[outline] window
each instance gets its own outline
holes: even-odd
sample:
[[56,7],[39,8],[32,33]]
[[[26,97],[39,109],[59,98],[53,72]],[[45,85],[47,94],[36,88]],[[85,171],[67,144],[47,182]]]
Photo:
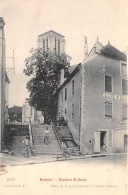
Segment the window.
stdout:
[[32,118],[33,109],[32,105],[30,108],[30,115]]
[[67,88],[65,88],[65,102],[67,99]]
[[47,52],[48,50],[48,36],[47,38]]
[[61,93],[61,100],[63,103],[63,90]]
[[122,80],[122,94],[127,94],[127,80],[123,79]]
[[127,116],[128,106],[126,104],[122,104],[122,121],[127,120]]
[[67,114],[67,109],[65,109],[65,114]]
[[56,36],[55,39],[55,53],[56,51],[56,44],[57,40],[56,42]]
[[58,53],[60,53],[60,40],[58,40]]
[[74,95],[74,80],[72,80],[72,95]]
[[45,39],[43,39],[43,52],[45,52]]
[[74,104],[72,104],[72,119],[74,119]]
[[105,103],[105,117],[108,118],[112,118],[112,102],[110,101],[106,102]]
[[107,75],[105,75],[105,91],[108,92],[112,92],[112,77]]
[[121,75],[126,76],[127,74],[127,65],[125,63],[121,63]]

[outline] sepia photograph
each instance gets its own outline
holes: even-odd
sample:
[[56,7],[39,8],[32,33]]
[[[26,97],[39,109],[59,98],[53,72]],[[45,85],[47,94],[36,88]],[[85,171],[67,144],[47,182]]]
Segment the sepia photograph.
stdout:
[[127,43],[128,43],[127,32],[127,0],[35,0],[0,0],[0,195],[61,195],[65,194],[70,195],[106,195],[110,194],[115,195],[124,195],[128,194],[127,179],[128,123],[128,94]]

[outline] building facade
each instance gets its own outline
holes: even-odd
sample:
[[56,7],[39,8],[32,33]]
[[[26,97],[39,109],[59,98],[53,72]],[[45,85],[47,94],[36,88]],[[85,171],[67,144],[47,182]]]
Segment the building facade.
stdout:
[[79,146],[80,142],[80,138],[79,140],[80,135],[79,131],[80,125],[80,116],[81,112],[80,107],[81,81],[81,66],[80,64],[78,65],[76,67],[76,65],[70,68],[69,69],[70,76],[68,78],[61,86],[58,93],[58,107],[57,116],[57,120],[59,120],[59,118],[63,117],[73,135],[75,141]]
[[9,86],[10,82],[7,74],[5,71],[5,122],[8,122],[9,118],[8,107],[9,109]]
[[4,20],[1,16],[0,19],[0,151],[2,150],[2,146],[4,130],[5,113],[5,67],[6,69],[5,62],[5,44],[4,29],[4,24],[5,26]]
[[[57,93],[58,97],[58,112],[57,117],[62,116],[68,121],[68,125],[76,143],[80,146],[80,152],[86,154],[103,152],[124,151],[127,147],[127,134],[126,130],[127,120],[127,72],[126,55],[121,52],[114,47],[110,43],[104,47],[100,44],[98,40],[97,41],[85,60],[84,60],[82,64],[77,66],[70,75],[68,79],[64,82]],[[66,97],[67,97],[65,102],[65,94],[67,93]]]
[[35,107],[30,106],[29,103],[29,99],[26,99],[26,100],[22,108],[22,123],[29,123],[30,119],[32,123],[36,123],[36,122],[40,124],[43,124],[44,122],[44,118],[42,112],[43,111],[37,111],[33,108]]
[[[91,152],[95,153],[105,151],[109,152],[125,150],[124,145],[124,138],[126,134],[127,114],[127,71],[126,56],[118,50],[111,45],[109,44],[102,48],[99,52],[95,54],[94,58],[88,59],[82,64],[82,75],[81,98],[81,114],[80,145],[81,151],[87,153],[91,153]],[[118,129],[118,134],[120,134],[120,138],[115,145],[114,140],[118,140],[116,139],[116,132]]]

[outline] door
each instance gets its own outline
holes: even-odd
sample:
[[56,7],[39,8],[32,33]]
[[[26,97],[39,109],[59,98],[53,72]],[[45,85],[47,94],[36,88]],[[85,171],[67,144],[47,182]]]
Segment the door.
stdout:
[[93,147],[93,153],[99,153],[100,151],[100,132],[96,131],[98,132],[94,132],[94,136]]
[[125,134],[124,137],[124,148],[127,153],[128,150],[128,135]]

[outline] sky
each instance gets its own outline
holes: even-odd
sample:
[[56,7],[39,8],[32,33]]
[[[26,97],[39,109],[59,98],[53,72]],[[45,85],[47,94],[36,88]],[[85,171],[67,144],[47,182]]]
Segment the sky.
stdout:
[[[126,51],[126,0],[46,0],[0,0],[0,17],[3,17],[5,22],[5,30],[6,52],[6,57],[12,57],[13,48],[15,53],[15,75],[9,70],[8,75],[10,80],[9,97],[9,107],[14,106],[12,105],[22,106],[25,100],[29,95],[26,88],[26,83],[30,78],[25,76],[23,73],[24,65],[24,59],[30,55],[30,50],[32,47],[37,48],[37,36],[49,30],[53,30],[65,36],[66,44],[66,53],[72,57],[71,65],[76,64],[82,62],[84,55],[84,36],[87,36],[89,51],[96,41],[97,36],[99,37],[99,41],[105,46],[110,40],[110,43],[121,51]],[[8,68],[12,67],[13,63],[11,58],[6,58],[6,67]]]

